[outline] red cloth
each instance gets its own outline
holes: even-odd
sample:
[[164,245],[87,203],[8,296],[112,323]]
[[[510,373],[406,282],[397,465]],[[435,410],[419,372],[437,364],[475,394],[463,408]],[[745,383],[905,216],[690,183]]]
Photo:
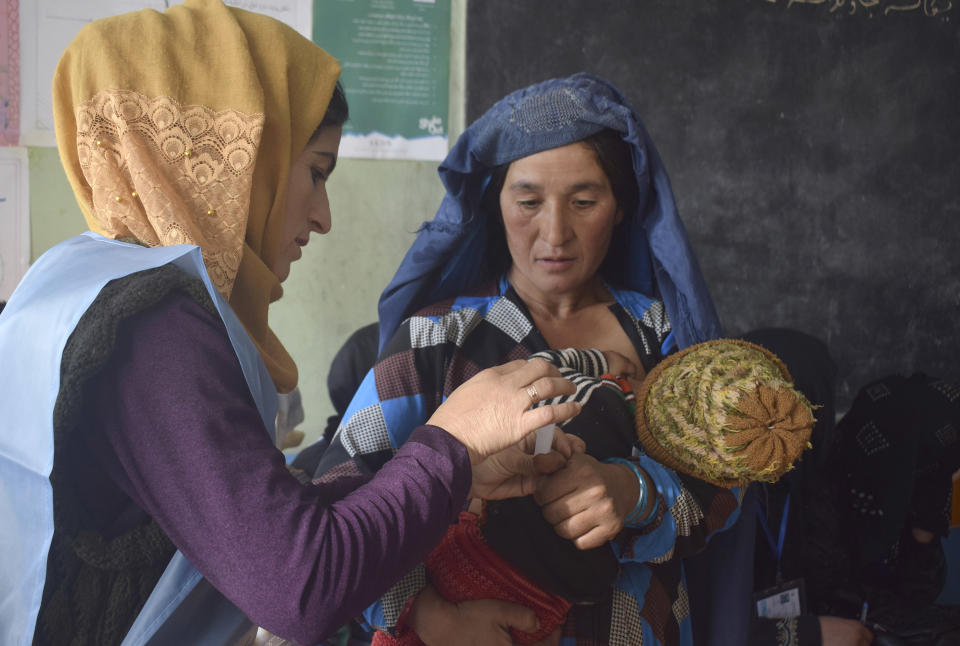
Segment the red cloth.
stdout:
[[[458,523],[450,527],[441,542],[426,558],[425,565],[432,584],[439,594],[448,601],[455,602],[485,599],[496,599],[524,606],[535,611],[540,627],[536,632],[523,632],[513,629],[509,631],[515,644],[528,645],[542,640],[564,623],[571,604],[562,598],[539,589],[533,582],[517,571],[487,545],[480,530],[478,516],[468,512],[460,512]],[[396,637],[378,631],[371,646],[423,646],[414,632],[404,625],[402,617]]]

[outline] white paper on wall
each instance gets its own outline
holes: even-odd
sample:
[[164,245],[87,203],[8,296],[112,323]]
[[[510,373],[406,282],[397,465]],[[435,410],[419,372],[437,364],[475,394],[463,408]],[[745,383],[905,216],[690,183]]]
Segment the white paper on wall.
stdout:
[[[20,0],[21,130],[20,144],[28,146],[56,146],[51,95],[51,87],[56,65],[63,51],[83,26],[92,20],[146,8],[162,11],[169,6],[181,3],[167,0],[43,0]],[[265,14],[285,22],[309,39],[312,32],[312,0],[226,0],[226,4],[240,8]]]
[[224,0],[227,5],[270,16],[291,26],[302,35],[308,39],[312,39],[313,0]]

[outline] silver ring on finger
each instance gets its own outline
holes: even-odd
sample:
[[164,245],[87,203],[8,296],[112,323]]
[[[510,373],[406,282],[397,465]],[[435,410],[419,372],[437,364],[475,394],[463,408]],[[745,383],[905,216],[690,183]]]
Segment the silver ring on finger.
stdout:
[[534,384],[531,384],[526,387],[526,393],[530,398],[532,404],[537,404],[540,400],[540,395]]

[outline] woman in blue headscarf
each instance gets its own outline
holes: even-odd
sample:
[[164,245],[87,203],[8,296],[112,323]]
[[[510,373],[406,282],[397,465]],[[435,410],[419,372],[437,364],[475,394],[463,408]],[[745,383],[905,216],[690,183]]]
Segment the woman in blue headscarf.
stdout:
[[[425,224],[380,301],[380,358],[360,387],[317,471],[320,481],[361,476],[379,468],[456,385],[483,368],[555,348],[598,348],[599,370],[641,377],[673,350],[719,336],[720,326],[678,214],[663,164],[636,114],[613,86],[598,77],[582,74],[529,86],[502,99],[463,133],[438,170],[447,192],[434,220]],[[600,550],[614,559],[611,581],[601,596],[571,606],[562,629],[544,631],[544,616],[520,605],[487,599],[456,604],[445,601],[428,582],[424,567],[417,568],[364,613],[368,623],[400,640],[420,638],[425,644],[557,643],[616,644],[691,644],[694,637],[681,557],[702,550],[709,535],[734,523],[739,492],[707,484],[667,468],[628,446],[623,453],[603,462],[584,452],[573,455],[563,469],[541,480],[535,499],[554,532],[582,551]],[[530,391],[532,405],[541,400],[536,390]]]

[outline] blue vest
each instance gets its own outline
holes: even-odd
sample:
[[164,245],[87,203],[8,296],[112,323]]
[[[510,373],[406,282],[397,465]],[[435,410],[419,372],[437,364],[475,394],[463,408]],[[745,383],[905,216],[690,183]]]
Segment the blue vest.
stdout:
[[[223,321],[266,429],[273,435],[278,401],[273,381],[245,329],[208,277],[199,248],[187,245],[147,248],[124,243],[88,232],[55,246],[34,263],[14,292],[0,318],[0,520],[0,644],[31,646],[43,593],[49,549],[54,530],[52,486],[49,479],[54,461],[53,410],[58,395],[62,351],[78,322],[108,281],[137,272],[170,264],[202,280]],[[124,640],[122,646],[172,644],[228,644],[252,628],[248,618],[211,586],[177,550]]]

